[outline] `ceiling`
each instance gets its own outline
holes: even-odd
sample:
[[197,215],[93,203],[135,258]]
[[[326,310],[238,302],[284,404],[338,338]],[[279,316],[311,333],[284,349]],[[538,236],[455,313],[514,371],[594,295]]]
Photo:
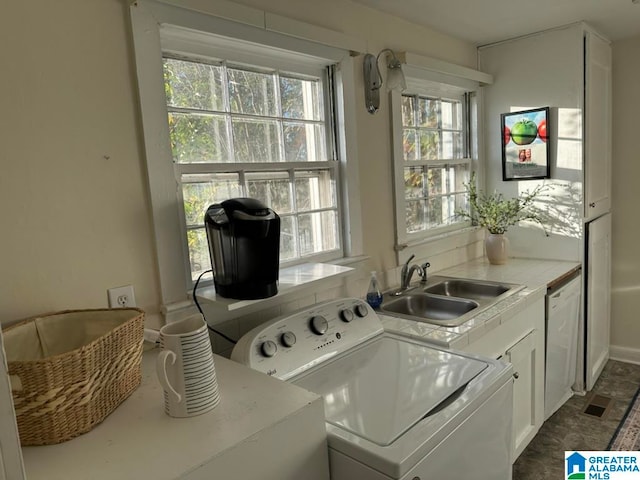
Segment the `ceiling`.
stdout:
[[640,3],[635,4],[630,0],[351,0],[355,2],[468,41],[479,46],[583,20],[611,40],[614,41],[640,34]]

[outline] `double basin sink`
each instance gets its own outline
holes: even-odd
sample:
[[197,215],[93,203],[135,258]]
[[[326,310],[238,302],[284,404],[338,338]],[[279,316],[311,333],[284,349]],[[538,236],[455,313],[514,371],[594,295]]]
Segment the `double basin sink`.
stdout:
[[509,283],[438,276],[433,276],[425,283],[421,283],[398,294],[392,291],[383,295],[383,302],[379,310],[390,315],[442,326],[452,327],[461,325],[476,315],[509,296],[523,289],[524,285],[513,284]]

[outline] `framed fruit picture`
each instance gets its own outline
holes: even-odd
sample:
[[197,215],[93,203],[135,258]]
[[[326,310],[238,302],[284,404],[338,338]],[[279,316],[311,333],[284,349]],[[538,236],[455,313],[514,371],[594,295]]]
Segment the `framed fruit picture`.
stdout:
[[541,179],[550,177],[550,160],[549,137],[549,107],[540,108],[501,114],[501,129],[503,181],[526,179]]

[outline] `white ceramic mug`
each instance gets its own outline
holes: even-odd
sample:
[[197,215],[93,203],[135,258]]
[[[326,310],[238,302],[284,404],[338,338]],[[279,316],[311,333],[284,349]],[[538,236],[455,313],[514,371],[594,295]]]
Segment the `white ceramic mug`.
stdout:
[[165,410],[167,414],[173,417],[186,417],[198,415],[207,412],[216,406],[220,400],[210,339],[207,331],[207,327],[202,315],[198,314],[163,326],[160,330],[160,343],[162,350],[157,358],[156,365],[157,376],[164,390]]

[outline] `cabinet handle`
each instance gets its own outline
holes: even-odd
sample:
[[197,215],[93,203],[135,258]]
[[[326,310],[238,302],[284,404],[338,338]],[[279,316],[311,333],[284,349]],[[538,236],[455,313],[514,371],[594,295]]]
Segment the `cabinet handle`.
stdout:
[[518,372],[514,372],[513,374],[513,378],[517,380],[519,378],[519,374]]
[[590,204],[589,202],[589,207],[594,208],[595,208],[596,205],[595,202],[591,202]]

